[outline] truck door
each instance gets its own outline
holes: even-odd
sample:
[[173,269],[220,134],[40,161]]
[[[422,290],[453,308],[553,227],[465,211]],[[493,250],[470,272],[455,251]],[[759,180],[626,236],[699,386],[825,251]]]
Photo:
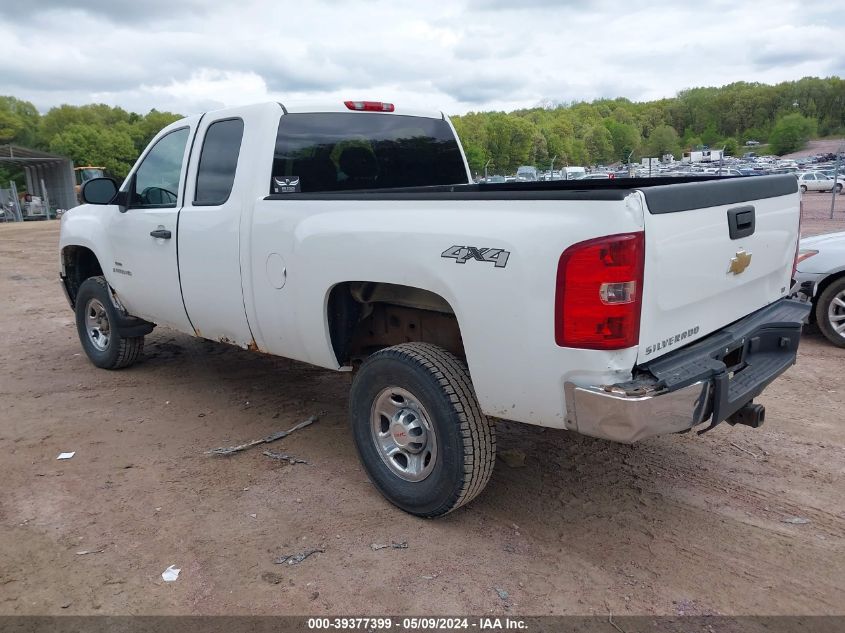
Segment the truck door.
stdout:
[[193,158],[188,173],[187,198],[180,215],[178,241],[182,292],[187,312],[197,334],[205,338],[248,346],[253,340],[245,310],[241,281],[240,230],[242,210],[255,203],[249,200],[250,184],[247,174],[238,174],[238,165],[245,128],[253,111],[249,108],[238,108],[236,117],[223,111],[205,116],[198,127]]
[[119,209],[115,204],[113,211],[108,213],[107,231],[112,245],[114,261],[101,262],[107,278],[123,304],[131,314],[185,332],[193,332],[186,315],[180,290],[176,243],[178,213],[182,202],[185,177],[185,167],[197,118],[182,120],[158,134],[121,188],[126,194],[126,207]]

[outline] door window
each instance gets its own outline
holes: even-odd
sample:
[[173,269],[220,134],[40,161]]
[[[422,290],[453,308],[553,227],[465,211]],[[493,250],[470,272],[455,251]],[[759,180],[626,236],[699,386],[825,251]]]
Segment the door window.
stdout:
[[224,204],[230,196],[234,182],[243,133],[244,125],[242,119],[230,119],[213,122],[206,131],[198,168],[194,204],[196,206]]
[[189,134],[189,128],[185,127],[171,132],[163,137],[152,147],[135,173],[130,193],[130,208],[165,208],[176,207],[180,179],[185,148]]

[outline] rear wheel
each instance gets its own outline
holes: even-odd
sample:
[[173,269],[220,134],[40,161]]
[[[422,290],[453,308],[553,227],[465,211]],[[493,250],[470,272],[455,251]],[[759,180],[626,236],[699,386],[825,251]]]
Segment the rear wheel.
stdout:
[[845,278],[841,278],[829,285],[820,295],[816,303],[816,320],[820,330],[827,339],[836,346],[845,347]]
[[137,361],[143,350],[144,337],[122,337],[116,326],[118,319],[117,310],[113,304],[108,286],[104,276],[95,276],[84,281],[77,292],[75,314],[78,333],[84,351],[93,364],[100,368],[113,369],[128,367]]
[[369,357],[356,374],[350,396],[350,420],[354,439],[362,463],[374,484],[389,501],[407,512],[424,517],[441,516],[469,502],[483,490],[492,474],[495,458],[495,430],[488,418],[482,414],[477,403],[466,366],[456,357],[439,347],[423,343],[407,343],[382,350]]
[[802,193],[806,193],[807,191],[807,186],[805,185],[800,185],[800,189]]
[[840,194],[841,196],[843,189],[843,184],[841,183],[836,183],[835,188],[836,194]]

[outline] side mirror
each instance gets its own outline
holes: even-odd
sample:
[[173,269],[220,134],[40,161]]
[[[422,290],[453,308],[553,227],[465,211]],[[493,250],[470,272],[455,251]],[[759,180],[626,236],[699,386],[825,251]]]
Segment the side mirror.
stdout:
[[90,204],[105,205],[112,203],[118,195],[118,185],[113,179],[105,177],[100,177],[89,180],[83,184],[81,192],[82,200],[86,203]]

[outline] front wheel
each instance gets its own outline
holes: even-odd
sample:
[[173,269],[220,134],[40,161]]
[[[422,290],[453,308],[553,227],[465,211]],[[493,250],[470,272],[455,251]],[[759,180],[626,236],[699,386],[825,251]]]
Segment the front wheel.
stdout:
[[801,193],[805,193],[807,192],[807,188],[806,185],[800,185],[800,187]]
[[835,186],[835,190],[837,195],[841,195],[843,191],[843,184],[841,183],[837,183]]
[[839,347],[845,347],[845,278],[841,278],[828,286],[820,295],[816,303],[816,320],[820,330],[830,342]]
[[128,367],[137,361],[143,350],[144,336],[122,337],[116,326],[118,319],[117,311],[112,301],[105,277],[97,276],[85,280],[81,285],[76,297],[75,312],[78,334],[84,351],[93,364],[100,368],[113,369]]
[[350,395],[350,419],[354,440],[363,465],[374,484],[391,503],[412,514],[424,517],[442,516],[469,502],[483,490],[492,475],[495,458],[495,429],[478,405],[466,366],[452,354],[434,345],[423,343],[406,343],[379,351],[368,358],[355,376]]

